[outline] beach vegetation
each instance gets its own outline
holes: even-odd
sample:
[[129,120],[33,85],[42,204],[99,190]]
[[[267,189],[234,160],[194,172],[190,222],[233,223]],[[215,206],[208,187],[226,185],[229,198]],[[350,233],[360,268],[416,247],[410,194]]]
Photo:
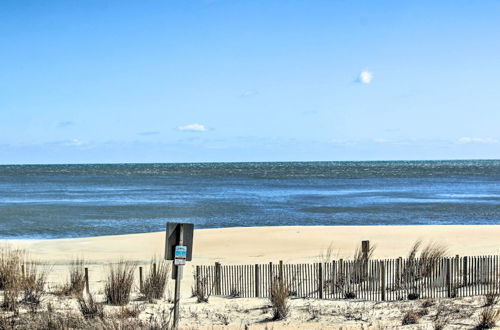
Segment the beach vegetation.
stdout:
[[271,284],[270,296],[269,299],[272,307],[273,315],[272,320],[281,320],[285,319],[288,315],[290,309],[288,299],[290,295],[290,291],[285,283],[277,278],[274,278]]
[[401,323],[403,325],[408,325],[417,324],[419,321],[421,317],[421,314],[415,311],[407,311],[403,316]]
[[40,305],[43,297],[46,293],[45,289],[48,275],[47,270],[41,267],[32,261],[25,264],[24,274],[21,275],[21,281],[20,286],[22,290],[22,296],[23,294],[22,303],[23,303],[29,306],[31,312],[36,312]]
[[166,262],[153,259],[150,264],[150,270],[144,281],[141,292],[140,292],[149,302],[153,302],[156,299],[162,299],[164,295],[165,291],[167,285],[170,272],[170,264]]
[[126,305],[130,300],[130,296],[133,284],[134,276],[134,272],[136,267],[135,263],[125,261],[121,261],[111,265],[109,271],[106,281],[104,291],[106,299],[106,302],[112,305]]
[[488,292],[485,296],[485,306],[493,306],[499,303],[500,299],[500,294],[496,292],[492,291],[490,292]]
[[204,276],[198,276],[198,278],[196,274],[194,276],[195,278],[194,283],[192,287],[192,296],[197,298],[197,303],[208,303],[211,293],[211,287],[209,284],[208,278]]
[[101,319],[105,317],[103,304],[96,302],[92,294],[88,293],[86,298],[82,295],[77,297],[78,302],[80,311],[82,315],[85,319],[92,319],[98,317]]
[[62,295],[69,296],[78,297],[82,295],[85,287],[85,275],[84,271],[85,267],[85,263],[84,259],[77,258],[72,261],[70,265],[69,274],[69,278],[66,284],[61,287],[57,293]]
[[484,308],[479,315],[479,319],[475,329],[479,330],[484,329],[490,329],[495,327],[496,326],[496,322],[500,319],[500,309],[496,309],[493,305],[488,307]]

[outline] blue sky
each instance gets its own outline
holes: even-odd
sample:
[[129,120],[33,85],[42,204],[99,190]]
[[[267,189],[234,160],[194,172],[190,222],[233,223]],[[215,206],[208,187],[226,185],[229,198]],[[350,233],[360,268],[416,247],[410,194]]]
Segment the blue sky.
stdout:
[[1,0],[0,5],[0,163],[68,163],[337,160],[500,158],[500,23],[500,1],[313,1],[217,1],[39,1]]

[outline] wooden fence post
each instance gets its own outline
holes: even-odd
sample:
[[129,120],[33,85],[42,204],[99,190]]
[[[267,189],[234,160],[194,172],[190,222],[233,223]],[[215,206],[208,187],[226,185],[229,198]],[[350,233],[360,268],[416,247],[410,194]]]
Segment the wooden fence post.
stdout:
[[323,299],[323,278],[322,263],[319,263],[318,266],[318,285],[319,299]]
[[448,258],[446,258],[446,279],[447,293],[447,297],[450,298],[452,297],[451,277],[451,268],[450,259]]
[[221,274],[220,270],[221,270],[220,266],[221,266],[219,262],[215,262],[215,289],[216,295],[221,295]]
[[89,294],[90,293],[89,288],[89,281],[88,268],[86,267],[84,268],[85,278],[85,284],[86,292]]
[[466,286],[468,282],[467,273],[467,268],[468,258],[469,257],[465,256],[463,258],[463,268],[462,272],[463,280],[463,285]]
[[259,265],[257,264],[255,264],[255,297],[259,297]]
[[330,293],[333,294],[334,294],[334,289],[336,284],[337,278],[337,273],[336,275],[337,269],[336,261],[334,260],[332,260],[332,270],[331,279],[330,286],[331,284]]
[[386,300],[386,280],[385,269],[385,265],[384,261],[381,261],[380,264],[381,285],[381,300],[384,301]]
[[24,262],[21,266],[21,271],[23,279],[25,276],[25,265]]
[[143,290],[143,269],[141,265],[139,268],[139,284],[140,292],[144,291]]
[[395,283],[397,288],[400,288],[401,282],[401,273],[402,257],[398,257],[400,258],[396,259],[396,280],[395,278],[396,283]]
[[201,293],[201,289],[200,280],[200,267],[198,264],[196,267],[196,294],[199,295],[200,293],[203,295],[203,293]]
[[269,279],[269,296],[271,296],[272,289],[273,283],[273,265],[271,261],[269,264],[269,275],[268,273]]
[[281,259],[279,262],[279,279],[280,285],[282,285],[284,281],[283,280],[283,262]]

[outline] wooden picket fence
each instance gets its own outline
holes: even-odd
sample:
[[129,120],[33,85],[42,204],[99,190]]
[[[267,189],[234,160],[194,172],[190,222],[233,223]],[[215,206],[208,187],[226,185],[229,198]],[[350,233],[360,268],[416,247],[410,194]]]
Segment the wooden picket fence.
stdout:
[[293,298],[343,299],[350,298],[375,301],[390,301],[420,298],[460,297],[481,295],[492,292],[500,293],[499,256],[487,256],[461,257],[457,256],[450,258],[428,259],[405,259],[401,258],[380,260],[337,260],[327,263],[301,264],[285,264],[281,261],[277,264],[233,265],[222,265],[218,263],[208,266],[196,266],[196,282],[197,290],[209,295],[236,297],[268,297],[272,284],[283,283],[288,287]]

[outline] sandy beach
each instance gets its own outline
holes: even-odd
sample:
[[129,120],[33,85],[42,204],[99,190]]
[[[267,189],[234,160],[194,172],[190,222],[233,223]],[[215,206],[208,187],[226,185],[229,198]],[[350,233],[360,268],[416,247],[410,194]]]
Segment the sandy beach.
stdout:
[[[264,298],[247,298],[231,299],[211,296],[209,304],[199,304],[191,296],[193,281],[193,266],[218,262],[225,264],[250,264],[282,261],[289,263],[319,261],[319,256],[331,245],[333,249],[333,257],[350,259],[362,240],[370,240],[371,244],[376,246],[374,258],[389,258],[406,256],[412,244],[417,240],[425,242],[435,242],[448,246],[448,255],[489,255],[500,254],[500,225],[485,226],[328,226],[306,226],[204,229],[195,230],[193,261],[189,263],[185,269],[182,291],[182,328],[230,328],[239,329],[251,324],[251,328],[264,329],[269,325],[277,330],[295,327],[307,329],[357,329],[361,326],[367,329],[390,328],[400,324],[402,315],[408,310],[419,309],[422,302],[394,302],[390,303],[333,301],[310,299],[291,299],[291,316],[283,321],[269,323],[268,299]],[[48,265],[50,269],[48,280],[49,288],[55,288],[68,278],[68,264],[76,257],[85,259],[89,268],[90,290],[101,300],[109,264],[121,260],[133,261],[147,269],[152,257],[162,258],[164,252],[165,232],[152,233],[68,239],[36,240],[5,240],[0,243],[27,250],[32,258]],[[475,322],[482,306],[482,297],[446,300],[444,304],[451,310],[460,310],[461,316],[457,316],[457,322],[469,326]],[[148,312],[160,311],[164,303],[142,305]],[[173,280],[167,286],[166,301],[172,300]],[[422,323],[431,328],[432,317],[427,317]],[[441,303],[436,302],[429,310],[431,316]],[[108,312],[113,313],[117,307],[106,306]],[[145,304],[138,299],[133,304]],[[61,303],[51,299],[55,305]],[[459,319],[465,317],[466,321]]]
[[[419,239],[425,242],[436,242],[447,246],[451,255],[488,255],[500,253],[500,225],[453,226],[297,226],[275,227],[249,227],[195,230],[194,239],[193,264],[210,264],[216,261],[228,264],[258,263],[282,260],[286,262],[314,262],[316,257],[332,245],[335,255],[341,258],[350,258],[362,240],[367,240],[376,245],[374,258],[389,258],[405,256],[413,243]],[[2,242],[27,249],[35,259],[55,263],[63,263],[77,257],[83,257],[88,261],[99,262],[123,259],[147,263],[153,256],[164,257],[165,232],[152,233],[68,239],[32,240],[19,240]]]

